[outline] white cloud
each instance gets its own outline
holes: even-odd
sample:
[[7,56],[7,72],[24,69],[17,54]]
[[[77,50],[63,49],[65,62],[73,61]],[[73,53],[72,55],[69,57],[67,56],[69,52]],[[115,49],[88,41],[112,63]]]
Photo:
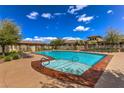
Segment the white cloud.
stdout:
[[83,22],[81,21],[86,22],[92,21],[91,20],[95,17],[93,16],[86,16],[86,14],[84,14],[80,16],[79,15],[77,21],[79,22]]
[[64,37],[61,39],[66,40],[81,40],[81,38],[77,37]]
[[108,10],[107,12],[108,14],[112,14],[113,12],[113,10]]
[[89,27],[80,26],[76,27],[73,31],[87,31],[91,28]]
[[57,39],[57,37],[41,37],[35,36],[32,38],[26,38],[23,40],[30,41],[37,41],[45,43],[48,43],[53,40]]
[[75,6],[69,6],[69,8],[67,12],[71,14],[75,14],[77,11],[81,10],[86,7],[88,6],[86,5],[77,5]]
[[54,13],[53,15],[57,16],[62,15],[66,15],[66,13]]
[[53,17],[51,13],[44,13],[40,16],[44,18],[51,19]]
[[28,41],[32,41],[34,39],[30,38],[25,38],[24,40]]
[[[54,14],[48,13],[43,13],[42,12],[41,17],[48,19],[50,19],[54,17],[55,16],[66,15],[66,13],[52,13]],[[39,14],[40,13],[34,11],[29,14],[25,16],[28,17],[30,19],[37,19],[37,18]]]
[[[23,40],[27,41],[38,42],[49,43],[53,40],[56,40],[58,38],[56,37],[41,37],[35,36],[32,38],[26,38]],[[81,38],[77,37],[64,37],[61,39],[66,40],[81,40]]]
[[37,19],[37,17],[39,14],[40,13],[34,11],[30,13],[31,14],[25,15],[30,19]]

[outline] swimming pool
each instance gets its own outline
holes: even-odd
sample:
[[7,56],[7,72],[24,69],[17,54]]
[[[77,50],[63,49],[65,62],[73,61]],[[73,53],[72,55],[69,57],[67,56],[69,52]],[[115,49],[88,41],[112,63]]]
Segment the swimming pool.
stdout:
[[97,54],[84,52],[80,52],[66,51],[43,51],[41,52],[37,52],[35,53],[40,54],[52,57],[55,59],[53,60],[52,60],[49,62],[43,62],[42,65],[48,68],[63,72],[68,73],[74,74],[76,75],[80,75],[82,74],[87,70],[97,63],[105,57],[107,55],[101,54]]

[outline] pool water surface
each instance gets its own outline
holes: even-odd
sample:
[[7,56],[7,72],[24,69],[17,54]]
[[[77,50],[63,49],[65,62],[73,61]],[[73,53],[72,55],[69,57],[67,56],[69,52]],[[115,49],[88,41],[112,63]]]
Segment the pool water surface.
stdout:
[[40,54],[52,57],[56,60],[52,60],[47,62],[43,62],[42,65],[48,68],[63,72],[77,75],[82,75],[83,73],[94,65],[101,61],[106,55],[102,54],[97,54],[84,52],[80,52],[66,51],[43,51],[41,52],[37,52],[37,54]]

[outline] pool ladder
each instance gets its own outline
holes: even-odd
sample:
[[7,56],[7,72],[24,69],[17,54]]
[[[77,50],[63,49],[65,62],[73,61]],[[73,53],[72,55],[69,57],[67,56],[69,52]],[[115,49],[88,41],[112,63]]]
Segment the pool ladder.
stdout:
[[44,66],[46,66],[50,64],[50,61],[48,61],[46,65],[45,63]]
[[[45,64],[44,63],[43,68],[51,63],[49,62],[51,61],[47,61],[47,64]],[[47,59],[43,58],[40,60],[43,61]],[[42,64],[42,63],[41,62],[41,64]]]

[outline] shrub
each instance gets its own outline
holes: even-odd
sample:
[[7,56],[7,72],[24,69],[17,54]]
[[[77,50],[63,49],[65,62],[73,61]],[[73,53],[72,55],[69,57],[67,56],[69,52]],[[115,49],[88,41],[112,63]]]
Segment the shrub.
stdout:
[[22,53],[21,51],[17,52],[16,51],[12,51],[12,52],[7,53],[5,57],[4,56],[4,61],[9,61],[13,60],[18,59],[21,57]]
[[11,56],[13,60],[18,59],[19,59],[19,54],[17,53],[13,54],[11,54]]
[[118,49],[116,48],[91,48],[87,50],[90,50],[88,51],[100,52],[118,52]]
[[11,61],[12,59],[12,57],[10,56],[5,56],[4,59],[4,61]]
[[10,56],[9,55],[17,53],[16,51],[12,51],[7,53],[6,52],[6,56]]
[[11,56],[13,60],[21,58],[20,57],[20,56],[19,52],[11,52],[10,55]]
[[4,56],[0,55],[0,59],[4,58],[2,57]]
[[23,51],[18,51],[18,53],[21,57],[23,55]]

